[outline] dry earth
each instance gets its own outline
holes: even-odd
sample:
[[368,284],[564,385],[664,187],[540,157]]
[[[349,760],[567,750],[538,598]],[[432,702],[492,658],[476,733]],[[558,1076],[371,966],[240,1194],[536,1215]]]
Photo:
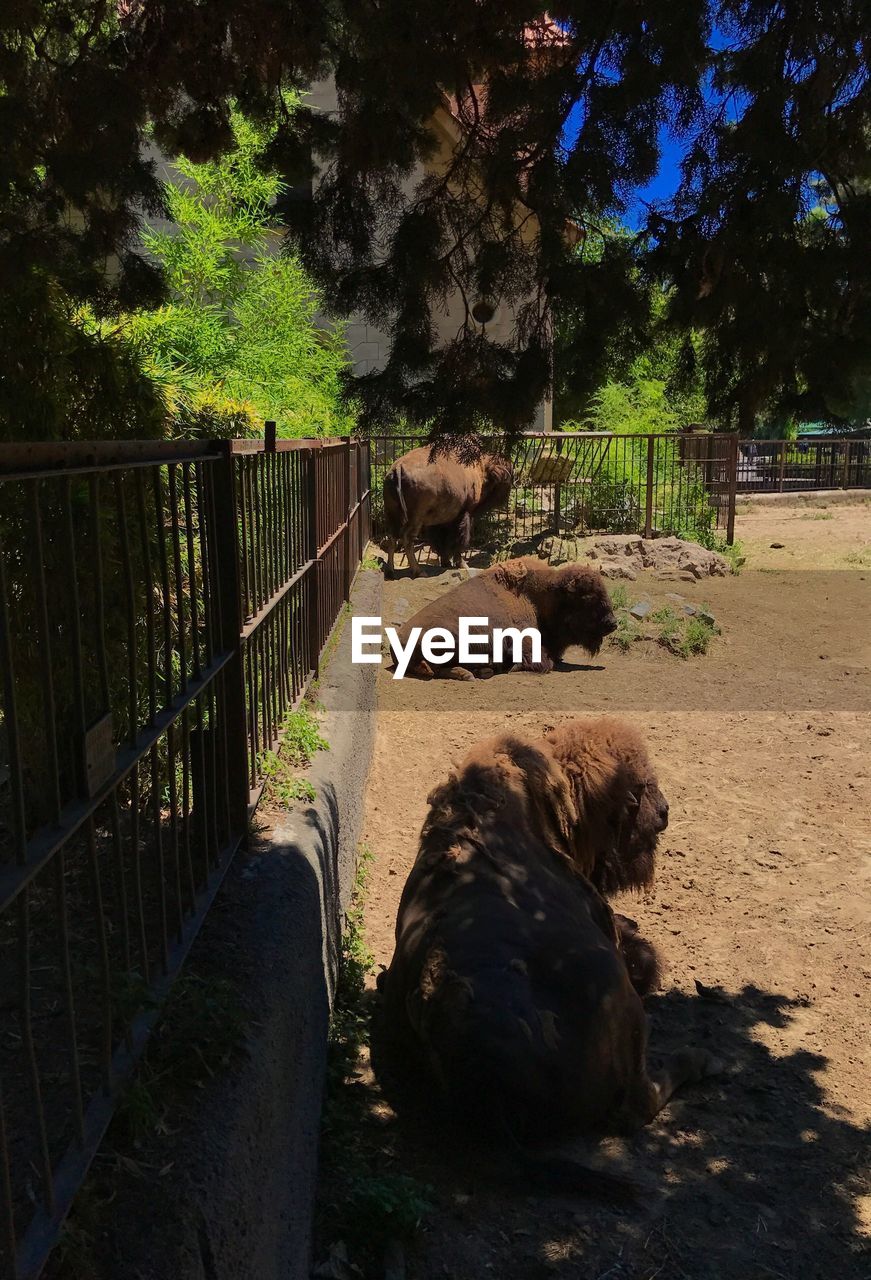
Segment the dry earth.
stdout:
[[[637,644],[626,654],[608,647],[592,662],[570,650],[565,668],[543,678],[519,673],[471,683],[398,681],[382,668],[378,737],[369,786],[364,838],[376,857],[365,917],[366,934],[379,964],[389,963],[397,901],[415,851],[428,791],[477,739],[509,727],[535,734],[575,713],[623,713],[644,732],[672,808],[653,893],[619,904],[660,949],[668,968],[662,992],[649,1001],[653,1052],[690,1041],[713,1047],[728,1063],[726,1076],[681,1094],[650,1127],[608,1157],[636,1165],[652,1192],[644,1209],[626,1214],[590,1201],[539,1198],[504,1186],[473,1153],[439,1140],[425,1119],[396,1121],[394,1143],[401,1166],[432,1185],[435,1205],[406,1263],[410,1280],[561,1277],[619,1280],[718,1277],[846,1278],[871,1275],[871,1189],[866,1179],[871,1116],[869,819],[871,796],[871,505],[756,509],[738,515],[748,563],[740,576],[679,585],[688,598],[711,608],[723,630],[706,657],[683,661],[653,643]],[[403,618],[445,588],[450,577],[435,575],[385,585],[385,621]],[[676,587],[640,577],[628,590],[657,602]],[[723,991],[719,1000],[698,996],[694,980]],[[383,1112],[371,1073],[361,1077]]]

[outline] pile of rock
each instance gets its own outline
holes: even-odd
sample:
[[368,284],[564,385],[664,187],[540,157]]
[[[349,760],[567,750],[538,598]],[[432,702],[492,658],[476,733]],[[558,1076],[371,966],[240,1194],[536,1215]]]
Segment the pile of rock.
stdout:
[[604,577],[634,580],[641,570],[650,570],[661,580],[696,580],[711,576],[726,576],[732,571],[730,563],[724,557],[693,542],[676,537],[646,539],[637,535],[627,534],[587,538],[549,538],[540,544],[538,554],[554,565],[580,560],[589,560],[597,566]]

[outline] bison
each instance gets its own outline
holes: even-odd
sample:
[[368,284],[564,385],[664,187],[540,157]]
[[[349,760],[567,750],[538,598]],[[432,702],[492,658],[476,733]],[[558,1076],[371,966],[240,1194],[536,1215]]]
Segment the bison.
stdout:
[[[577,563],[553,569],[535,557],[524,557],[500,563],[449,590],[416,613],[400,628],[399,639],[405,647],[415,626],[423,631],[440,627],[452,635],[456,648],[460,617],[487,617],[491,634],[494,628],[538,628],[542,642],[541,661],[533,662],[530,643],[524,639],[523,658],[518,664],[496,658],[496,669],[518,666],[527,671],[550,672],[569,646],[578,645],[594,656],[598,652],[605,637],[616,629],[617,622],[603,578],[596,570]],[[444,675],[457,679],[474,679],[474,672],[453,661],[433,667],[422,656],[418,647],[411,655],[408,671],[421,676]],[[480,675],[492,675],[494,666],[478,666]]]
[[[383,1022],[401,1061],[442,1098],[457,1119],[482,1125],[490,1136],[506,1138],[515,1154],[572,1133],[631,1132],[652,1120],[679,1086],[715,1074],[721,1067],[707,1050],[685,1047],[652,1072],[646,1061],[647,1022],[640,997],[656,979],[654,948],[639,939],[632,921],[617,922],[604,894],[650,884],[657,839],[667,824],[668,808],[640,737],[619,719],[573,720],[537,742],[507,733],[476,745],[456,771],[430,794],[417,857],[403,890],[397,917],[394,956],[381,982]],[[561,1161],[559,1188],[626,1194],[626,1181]]]
[[483,452],[466,461],[458,450],[445,448],[439,451],[433,446],[424,446],[413,450],[397,460],[386,474],[383,483],[383,507],[387,528],[387,576],[394,576],[394,554],[398,541],[404,546],[412,578],[420,573],[413,544],[423,536],[434,546],[443,567],[459,567],[461,556],[471,545],[473,515],[499,505],[507,499],[514,477],[509,460],[495,454]]

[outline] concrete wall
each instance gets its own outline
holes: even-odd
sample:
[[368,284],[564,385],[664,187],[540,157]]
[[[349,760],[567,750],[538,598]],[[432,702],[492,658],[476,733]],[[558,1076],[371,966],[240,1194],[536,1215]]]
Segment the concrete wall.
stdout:
[[[185,971],[211,978],[230,978],[242,994],[250,1022],[245,1057],[219,1073],[185,1115],[171,1114],[169,1133],[145,1145],[134,1157],[143,1169],[137,1177],[118,1170],[111,1228],[101,1240],[99,1276],[111,1280],[308,1280],[317,1169],[317,1155],[330,1005],[341,938],[342,916],[352,889],[375,722],[375,666],[350,663],[350,628],[347,624],[321,681],[322,729],[331,749],[318,755],[308,774],[318,793],[313,805],[289,810],[255,848],[256,857],[238,857],[203,927]],[[361,571],[352,596],[352,610],[367,615],[381,614],[381,574]]]

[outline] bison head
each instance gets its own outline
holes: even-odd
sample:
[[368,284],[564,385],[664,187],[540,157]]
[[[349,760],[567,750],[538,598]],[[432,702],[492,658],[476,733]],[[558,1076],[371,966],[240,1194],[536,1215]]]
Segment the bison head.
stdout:
[[605,638],[617,629],[617,621],[604,580],[597,571],[584,565],[572,564],[555,571],[553,604],[551,612],[552,624],[560,642],[555,648],[563,650],[571,645],[578,645],[594,656],[598,653]]
[[476,512],[482,512],[500,506],[508,499],[513,481],[513,469],[509,460],[498,455],[486,455],[483,460],[484,466],[484,474],[480,498],[476,506]]
[[575,861],[602,894],[609,895],[619,890],[647,888],[653,880],[657,839],[668,823],[668,804],[661,791],[642,740],[632,727],[618,719],[608,718],[573,720],[548,733],[546,740],[570,780],[579,817]]

